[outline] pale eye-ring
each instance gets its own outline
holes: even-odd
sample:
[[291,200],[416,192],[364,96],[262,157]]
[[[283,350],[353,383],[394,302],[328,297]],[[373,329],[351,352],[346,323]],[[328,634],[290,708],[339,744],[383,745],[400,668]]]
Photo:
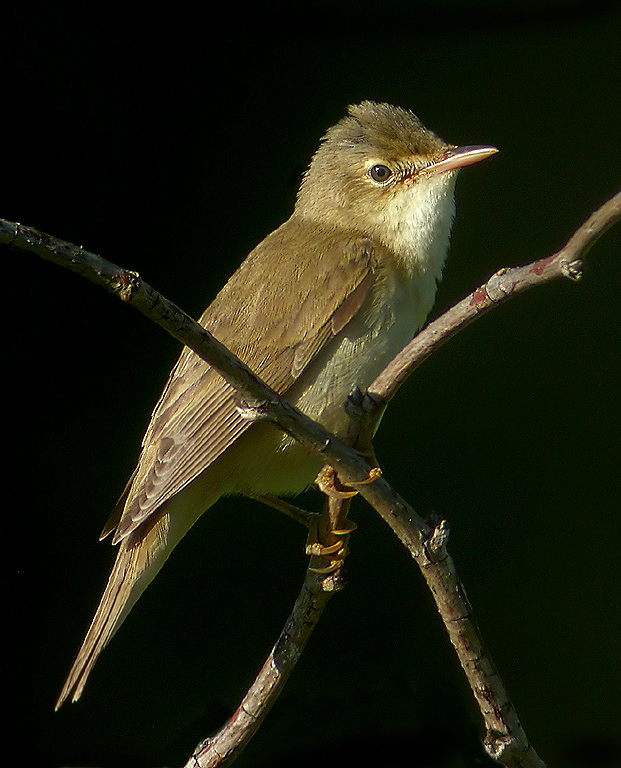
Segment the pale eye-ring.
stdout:
[[393,171],[387,166],[383,164],[377,164],[372,166],[369,172],[370,177],[377,183],[383,184],[387,182],[393,175]]

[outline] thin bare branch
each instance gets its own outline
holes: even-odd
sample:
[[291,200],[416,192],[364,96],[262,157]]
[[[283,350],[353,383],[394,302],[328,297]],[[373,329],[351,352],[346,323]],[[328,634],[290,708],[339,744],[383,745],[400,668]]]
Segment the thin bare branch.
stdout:
[[487,752],[507,768],[546,768],[530,744],[497,671],[484,645],[463,586],[458,577],[454,563],[446,548],[449,532],[446,521],[425,521],[380,478],[377,482],[359,488],[360,493],[388,524],[416,561],[431,592],[482,715],[485,729],[484,746]]
[[370,468],[367,462],[357,453],[291,405],[284,401],[243,363],[184,311],[150,286],[135,272],[124,269],[79,246],[73,245],[28,227],[0,219],[0,243],[23,252],[33,253],[85,277],[109,291],[159,325],[177,340],[189,347],[223,376],[241,395],[239,409],[249,420],[269,419],[277,423],[283,430],[291,434],[310,450],[319,454],[325,463],[332,463],[332,459],[337,459],[350,466],[349,482],[366,478]]
[[[446,549],[448,529],[444,521],[425,521],[399,497],[382,476],[364,485],[372,467],[364,457],[285,402],[184,312],[145,283],[137,274],[120,268],[83,249],[23,226],[0,219],[0,244],[36,254],[87,277],[131,304],[212,365],[244,397],[241,409],[250,419],[271,419],[335,469],[341,481],[355,485],[363,497],[378,511],[416,560],[430,588],[481,711],[486,730],[485,745],[487,752],[508,768],[540,768],[544,766],[528,742],[492,662],[485,651],[468,602]],[[442,343],[474,319],[519,292],[562,276],[579,279],[582,257],[604,230],[621,217],[621,193],[600,208],[557,254],[522,267],[499,271],[487,282],[429,326],[386,368],[368,391],[366,419],[370,425],[411,372]],[[252,736],[290,674],[329,596],[328,583],[336,590],[339,584],[339,563],[334,571],[327,574],[311,567],[289,621],[267,661],[239,708],[220,733],[200,745],[186,768],[202,768],[230,763]],[[360,428],[364,431],[364,418],[360,419]]]
[[243,749],[256,732],[287,681],[328,601],[333,592],[322,588],[325,578],[309,569],[303,586],[285,626],[281,634],[248,692],[231,717],[218,733],[199,744],[184,768],[221,768],[230,764]]
[[378,410],[383,409],[409,376],[442,344],[484,313],[522,292],[560,278],[568,278],[576,281],[581,278],[582,260],[595,241],[611,226],[621,218],[621,191],[599,208],[572,236],[564,247],[556,253],[521,267],[505,268],[498,271],[486,282],[422,330],[383,371],[370,386],[367,393]]
[[310,534],[307,552],[312,554],[302,588],[284,628],[249,690],[235,711],[218,732],[199,744],[184,768],[222,768],[232,763],[255,733],[283,689],[331,596],[344,587],[343,566],[347,548],[347,535],[334,534],[334,529],[346,519],[350,499],[339,499],[327,497],[323,518],[327,530],[316,529]]

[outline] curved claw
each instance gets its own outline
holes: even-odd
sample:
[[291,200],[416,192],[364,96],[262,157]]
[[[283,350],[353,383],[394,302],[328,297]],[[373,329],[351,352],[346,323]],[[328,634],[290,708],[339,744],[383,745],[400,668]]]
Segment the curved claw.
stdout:
[[372,467],[368,474],[367,478],[361,481],[356,481],[349,484],[353,486],[370,484],[374,482],[379,479],[382,475],[382,469],[378,466],[374,466],[376,467]]
[[[354,496],[358,493],[354,486],[366,485],[374,482],[382,476],[382,471],[380,467],[376,466],[371,468],[367,476],[364,480],[351,482],[345,485],[340,484],[335,470],[331,466],[326,465],[316,478],[315,482],[319,489],[326,495],[338,498],[350,498]],[[352,490],[345,490],[348,488],[352,488]]]
[[334,529],[329,532],[332,534],[338,536],[345,536],[350,534],[357,529],[358,525],[354,522],[348,519],[346,521],[349,527],[345,528]]
[[329,556],[340,552],[343,547],[343,543],[339,541],[334,544],[329,546],[323,545],[319,541],[314,541],[307,544],[305,548],[305,554],[312,556]]

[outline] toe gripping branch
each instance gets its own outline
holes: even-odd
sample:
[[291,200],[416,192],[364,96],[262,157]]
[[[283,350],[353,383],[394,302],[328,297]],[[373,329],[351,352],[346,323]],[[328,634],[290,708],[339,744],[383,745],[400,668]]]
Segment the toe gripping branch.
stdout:
[[354,486],[372,483],[382,475],[378,466],[373,468],[366,479],[355,484],[345,485],[340,482],[335,471],[330,465],[326,465],[319,474],[315,482],[326,498],[326,506],[323,513],[313,517],[310,522],[306,548],[306,553],[313,558],[309,567],[315,573],[333,577],[325,582],[323,588],[327,591],[336,591],[345,586],[341,571],[348,551],[347,545],[349,536],[357,527],[355,523],[348,519],[348,515],[351,498],[358,493]]
[[310,571],[326,576],[322,588],[326,591],[337,591],[344,586],[343,566],[348,550],[348,537],[356,528],[356,524],[347,518],[351,499],[358,493],[356,486],[365,485],[375,481],[383,474],[378,466],[371,442],[384,409],[360,389],[356,388],[346,403],[346,411],[350,418],[346,442],[365,456],[369,461],[372,467],[367,477],[361,481],[344,485],[339,479],[334,469],[329,465],[325,465],[314,482],[326,498],[324,511],[310,520],[306,551],[311,557]]

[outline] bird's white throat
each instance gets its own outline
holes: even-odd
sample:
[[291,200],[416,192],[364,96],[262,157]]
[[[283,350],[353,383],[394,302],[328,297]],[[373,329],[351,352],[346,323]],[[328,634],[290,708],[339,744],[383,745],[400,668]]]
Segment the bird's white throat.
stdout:
[[442,270],[446,257],[455,210],[454,192],[456,173],[447,173],[420,179],[407,186],[401,186],[383,206],[378,206],[376,223],[377,235],[395,254],[409,273],[426,274],[436,282],[441,278]]

